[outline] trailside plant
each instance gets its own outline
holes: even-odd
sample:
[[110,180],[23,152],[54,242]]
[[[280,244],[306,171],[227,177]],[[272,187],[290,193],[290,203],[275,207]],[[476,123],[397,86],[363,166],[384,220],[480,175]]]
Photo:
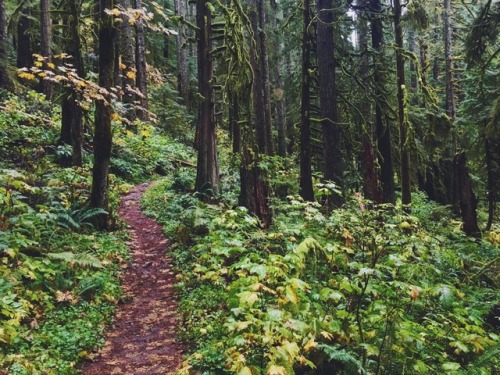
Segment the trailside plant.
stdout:
[[[373,204],[354,194],[343,207],[326,215],[318,204],[306,202],[293,196],[275,202],[276,222],[268,231],[261,230],[258,221],[243,208],[229,206],[224,203],[208,205],[171,189],[172,180],[166,179],[146,193],[143,205],[165,224],[167,235],[176,240],[173,256],[181,273],[177,287],[181,299],[182,335],[192,346],[192,351],[180,373],[187,373],[194,368],[204,373],[273,374],[347,374],[360,373],[383,374],[489,373],[498,367],[498,321],[496,316],[499,302],[498,277],[495,271],[500,251],[487,242],[472,241],[464,236],[446,212],[417,194],[410,215],[399,206]],[[204,232],[196,230],[197,218],[203,218]]]

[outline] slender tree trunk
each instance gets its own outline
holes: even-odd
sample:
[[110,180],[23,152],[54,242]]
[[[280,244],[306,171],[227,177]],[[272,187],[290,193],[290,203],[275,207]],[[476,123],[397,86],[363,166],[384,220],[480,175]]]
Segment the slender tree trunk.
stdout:
[[179,94],[183,98],[185,106],[189,107],[189,83],[188,60],[188,53],[186,43],[185,27],[182,21],[186,18],[186,0],[174,0],[175,14],[182,19],[179,23],[178,33],[176,37],[177,51],[177,66],[178,88]]
[[198,107],[198,158],[196,184],[196,190],[200,192],[211,189],[215,195],[219,194],[220,187],[217,154],[216,129],[214,107],[212,80],[213,76],[213,71],[211,51],[212,49],[211,12],[207,4],[209,0],[197,0],[196,17],[198,32],[197,38],[198,44],[198,89],[202,99]]
[[486,230],[490,230],[493,223],[498,196],[498,192],[500,188],[500,156],[500,140],[496,139],[485,139],[485,147],[486,165],[488,180],[487,179],[488,195],[488,218],[486,228]]
[[[278,141],[278,155],[285,157],[287,154],[287,149],[286,140],[287,136],[286,121],[286,112],[284,90],[284,86],[281,69],[282,65],[282,61],[281,57],[282,51],[282,44],[279,37],[277,37],[273,44],[273,48],[277,51],[273,65],[275,98],[276,122]],[[273,30],[278,31],[277,2],[273,0],[271,3],[273,11],[272,20],[272,26]]]
[[446,97],[446,113],[453,122],[456,118],[456,110],[454,97],[453,74],[452,44],[451,12],[451,0],[444,0],[444,27],[445,49],[445,63]]
[[239,100],[238,96],[236,92],[230,91],[229,94],[230,101],[229,106],[229,123],[232,140],[232,150],[234,154],[240,153],[241,149],[241,138],[240,117]]
[[[136,96],[132,91],[136,88],[135,79],[137,73],[135,57],[135,52],[133,48],[135,43],[134,30],[127,17],[122,15],[122,22],[119,26],[119,48],[123,69],[119,70],[124,73],[122,81],[122,85],[124,93],[123,100],[126,107],[126,117],[131,123],[136,117],[136,113],[134,101],[136,100]],[[131,0],[120,0],[120,5],[124,10],[131,8]]]
[[[46,58],[44,65],[43,64],[44,69],[48,69],[48,63],[52,62],[51,49],[51,33],[50,0],[40,0],[40,14],[41,40],[40,38],[41,55]],[[50,100],[52,96],[52,87],[51,82],[42,78],[40,82],[40,91]]]
[[259,20],[257,10],[257,5],[256,0],[249,0],[248,5],[248,16],[252,30],[254,39],[250,41],[250,62],[253,73],[253,77],[252,94],[254,110],[257,142],[259,153],[268,154],[269,148],[269,142],[266,124],[265,102],[264,91],[264,78],[263,65],[261,62],[262,56],[259,56],[260,54]]
[[370,0],[370,9],[372,16],[371,22],[372,36],[372,47],[376,53],[374,56],[374,78],[376,102],[375,117],[378,152],[378,162],[380,166],[380,177],[383,199],[385,203],[395,203],[395,194],[394,175],[392,155],[391,131],[390,126],[384,118],[384,114],[382,104],[385,98],[384,80],[382,72],[384,70],[383,47],[384,41],[383,36],[382,9],[380,0]]
[[[339,114],[337,100],[336,75],[335,76],[336,63],[334,56],[335,47],[333,29],[333,0],[317,0],[317,10],[318,14],[317,31],[317,56],[318,64],[320,108],[322,120],[323,138],[325,144],[324,151],[324,176],[325,180],[333,181],[337,186],[341,186],[343,174],[341,142],[341,133],[339,123]],[[340,206],[342,202],[342,197],[336,193],[332,198],[332,201],[335,206]]]
[[303,0],[303,23],[302,46],[302,68],[301,117],[300,140],[300,184],[299,193],[304,200],[310,201],[314,201],[314,194],[312,182],[311,157],[310,128],[310,115],[311,109],[310,86],[311,52],[311,37],[309,29],[311,21],[311,7],[310,0]]
[[455,159],[455,166],[457,175],[459,190],[460,202],[460,206],[463,222],[463,230],[468,235],[477,238],[481,238],[481,233],[477,221],[477,215],[476,211],[477,205],[477,201],[472,188],[472,184],[467,166],[467,164],[465,152],[461,152]]
[[[91,207],[107,209],[108,204],[108,193],[109,183],[108,179],[109,165],[111,153],[112,141],[111,122],[112,108],[109,102],[105,100],[100,100],[96,102],[95,120],[94,145],[94,157],[92,187],[90,199],[90,203]],[[100,0],[99,23],[99,85],[109,91],[113,85],[114,71],[113,73],[114,64],[115,48],[113,43],[115,31],[114,25],[112,17],[106,14],[105,9],[113,9],[114,5],[114,0]],[[97,220],[97,226],[101,229],[107,228],[106,215],[100,215]]]
[[[138,112],[141,119],[148,119],[148,101],[147,78],[147,69],[145,49],[145,34],[143,20],[139,20],[136,24],[136,34],[137,38],[136,47],[136,65],[137,73],[136,84],[138,89],[142,94],[139,100],[141,108]],[[143,12],[142,0],[135,0],[136,4],[136,9]]]
[[267,48],[266,21],[266,12],[264,2],[264,0],[256,0],[257,2],[259,22],[258,33],[256,36],[259,46],[259,50],[260,56],[259,60],[261,67],[262,76],[263,98],[264,105],[265,127],[267,143],[267,149],[266,153],[269,155],[274,155],[274,149],[272,127],[271,95],[270,82],[270,75],[269,62]]
[[10,90],[12,85],[8,73],[7,66],[8,68],[7,37],[7,27],[6,4],[6,0],[0,0],[0,89]]
[[[83,112],[78,102],[81,95],[75,90],[71,88],[65,90],[64,96],[62,102],[61,136],[60,143],[72,145],[72,153],[71,164],[77,166],[81,166],[83,162],[82,157],[83,128],[82,124]],[[67,9],[69,15],[66,19],[66,25],[68,33],[66,51],[71,57],[70,61],[80,78],[85,76],[83,59],[81,49],[81,40],[79,32],[79,20],[81,3],[77,1],[68,2]]]
[[405,85],[404,56],[403,55],[403,35],[401,23],[401,9],[400,0],[394,0],[394,21],[396,48],[397,91],[398,107],[398,116],[400,136],[401,179],[402,193],[402,202],[404,206],[411,203],[410,162],[407,141],[407,137],[405,105],[406,98]]
[[18,22],[17,27],[17,67],[20,68],[29,67],[33,65],[33,56],[31,45],[31,37],[29,31],[31,25],[31,21],[29,17],[30,9],[25,7],[21,12]]

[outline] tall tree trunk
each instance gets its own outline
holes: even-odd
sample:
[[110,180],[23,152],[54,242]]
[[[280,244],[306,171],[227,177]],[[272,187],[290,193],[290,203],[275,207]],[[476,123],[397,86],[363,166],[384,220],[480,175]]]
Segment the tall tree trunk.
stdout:
[[256,35],[259,46],[260,57],[259,61],[261,65],[262,76],[263,98],[264,104],[265,126],[267,145],[267,149],[266,153],[269,155],[274,155],[274,149],[272,127],[271,95],[270,82],[270,73],[267,47],[266,22],[266,12],[264,0],[257,0],[257,2],[259,21],[258,33]]
[[477,201],[472,188],[472,183],[469,174],[465,152],[461,152],[455,159],[455,165],[459,189],[460,206],[463,222],[463,230],[468,235],[477,238],[481,238],[481,233],[477,221]]
[[8,55],[7,51],[8,47],[7,42],[7,28],[6,5],[6,0],[0,0],[0,89],[10,90],[12,86],[11,81],[8,74]]
[[[43,68],[48,70],[48,63],[52,62],[51,49],[51,33],[50,0],[40,0],[40,27],[41,37],[40,41],[41,55],[46,59]],[[40,91],[50,100],[52,96],[52,86],[51,82],[42,78],[40,82]]]
[[[91,207],[107,209],[108,204],[108,193],[109,183],[108,179],[109,165],[111,153],[112,141],[111,122],[112,108],[110,104],[107,100],[100,100],[96,102],[95,121],[94,144],[94,157],[92,187],[90,199],[90,203]],[[114,71],[113,73],[114,64],[115,48],[113,43],[115,31],[114,25],[112,17],[106,14],[105,9],[113,9],[114,5],[114,0],[100,0],[99,21],[99,85],[103,88],[109,91],[113,85]],[[107,228],[106,215],[100,215],[97,220],[97,224],[98,228],[103,229]]]
[[182,20],[179,22],[178,33],[176,37],[177,51],[177,67],[178,87],[179,95],[183,98],[185,106],[189,107],[189,82],[188,59],[186,41],[186,28],[183,22],[186,17],[186,0],[174,0],[175,14]]
[[405,109],[406,94],[405,89],[405,75],[403,49],[403,35],[401,23],[401,9],[400,0],[394,0],[394,21],[396,48],[397,92],[399,129],[400,133],[400,147],[401,169],[402,203],[404,205],[411,204],[410,164],[408,147],[407,142],[407,125]]
[[248,16],[253,34],[253,41],[250,41],[250,62],[253,73],[252,96],[253,101],[256,131],[257,143],[259,153],[268,154],[269,144],[268,134],[266,124],[265,102],[264,91],[264,78],[263,65],[261,62],[260,50],[259,21],[257,10],[257,5],[256,0],[248,0]]
[[372,36],[372,46],[375,52],[374,59],[374,80],[376,101],[375,116],[376,129],[378,153],[378,162],[380,166],[380,177],[383,199],[384,203],[395,203],[395,194],[394,175],[392,155],[391,131],[389,123],[386,121],[382,106],[385,98],[385,84],[382,71],[384,70],[383,48],[384,40],[383,36],[382,9],[380,0],[370,0],[370,9],[372,16],[371,22]]
[[310,132],[310,116],[311,108],[310,87],[311,51],[311,37],[309,28],[311,21],[311,7],[310,0],[303,0],[302,6],[303,20],[302,47],[302,69],[301,110],[300,145],[300,182],[299,193],[304,200],[310,201],[314,201],[314,194],[312,182],[311,153]]
[[230,99],[229,106],[229,124],[232,141],[232,149],[233,153],[238,154],[241,150],[241,139],[240,116],[239,99],[237,93],[230,90],[228,95]]
[[[360,167],[363,178],[363,189],[365,197],[376,203],[382,203],[383,199],[379,187],[379,183],[376,165],[376,159],[373,142],[373,124],[372,105],[367,95],[361,99],[360,112],[361,116],[359,130],[362,135],[362,148],[359,159]],[[360,10],[358,14],[358,38],[359,52],[361,56],[359,76],[362,81],[368,80],[371,74],[369,56],[368,52],[369,48],[369,37],[368,12],[369,0],[358,0],[357,4],[359,5]]]
[[31,21],[29,17],[30,9],[26,7],[22,9],[22,10],[18,20],[17,29],[17,68],[31,67],[33,63],[33,59],[31,45],[31,37],[29,31],[31,25]]
[[[72,158],[66,162],[76,166],[81,166],[83,161],[82,156],[83,127],[82,124],[83,112],[78,102],[81,96],[74,88],[69,88],[65,90],[62,102],[61,136],[60,143],[64,143],[72,146]],[[78,1],[72,1],[67,3],[67,10],[70,15],[66,17],[67,39],[66,51],[71,57],[70,61],[79,77],[85,77],[84,65],[81,48],[81,40],[79,30],[80,8],[82,4]]]
[[[319,81],[319,88],[320,108],[322,120],[323,137],[325,145],[324,150],[324,176],[325,180],[333,181],[337,186],[341,186],[343,174],[341,142],[341,132],[339,124],[339,114],[337,100],[336,75],[335,76],[336,63],[334,56],[334,52],[335,48],[333,30],[333,0],[317,0],[317,10],[318,14],[317,31],[317,54]],[[337,206],[340,206],[342,202],[342,197],[335,193],[332,199],[332,203]]]
[[[287,131],[286,126],[286,112],[284,90],[284,86],[281,69],[282,65],[282,61],[281,57],[282,51],[282,45],[280,37],[276,37],[272,47],[277,51],[275,55],[275,59],[273,63],[274,82],[276,122],[278,141],[278,155],[285,157],[287,155],[286,134]],[[278,31],[277,1],[273,0],[271,2],[273,11],[272,20],[272,26],[273,30]]]
[[216,129],[214,107],[212,80],[213,76],[213,71],[211,51],[212,47],[212,39],[211,12],[209,7],[207,6],[208,0],[197,0],[196,15],[198,50],[198,90],[203,99],[200,102],[198,108],[198,161],[197,166],[196,189],[199,192],[211,189],[215,195],[219,194],[220,187],[217,154]]
[[446,92],[446,113],[453,122],[456,118],[456,110],[454,97],[453,74],[452,44],[451,12],[451,0],[444,0],[444,13],[443,17],[444,25],[445,53],[445,70]]
[[500,139],[485,139],[485,149],[486,165],[488,180],[487,178],[488,198],[488,218],[486,228],[486,230],[490,230],[493,223],[497,201],[500,188]]
[[[147,69],[145,49],[145,33],[143,21],[141,18],[136,24],[136,34],[137,38],[136,47],[136,62],[137,76],[136,83],[138,90],[142,93],[142,97],[138,98],[142,109],[138,110],[140,119],[148,119],[148,101],[147,78]],[[135,0],[136,4],[136,9],[139,11],[143,11],[142,0]]]
[[[135,52],[133,47],[135,43],[134,32],[133,28],[127,16],[122,16],[122,21],[119,27],[119,51],[123,68],[123,74],[122,85],[124,93],[123,100],[126,107],[126,117],[129,122],[133,122],[136,117],[135,103],[136,96],[133,92],[136,86],[135,79],[137,71],[136,67]],[[125,10],[131,8],[131,0],[120,0],[121,7]]]

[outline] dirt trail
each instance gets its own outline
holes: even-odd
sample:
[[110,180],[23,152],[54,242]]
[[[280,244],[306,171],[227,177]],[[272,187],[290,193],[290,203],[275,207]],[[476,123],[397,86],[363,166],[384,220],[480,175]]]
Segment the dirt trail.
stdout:
[[124,271],[123,285],[124,293],[132,301],[119,305],[114,328],[109,331],[105,345],[93,362],[83,368],[83,375],[104,375],[121,374],[140,375],[171,374],[178,368],[181,362],[183,346],[175,340],[178,323],[176,312],[177,303],[175,299],[173,287],[175,276],[169,260],[165,255],[168,243],[162,232],[161,226],[140,211],[139,200],[149,184],[143,184],[134,188],[121,202],[118,213],[129,225],[131,233],[130,244],[133,260]]

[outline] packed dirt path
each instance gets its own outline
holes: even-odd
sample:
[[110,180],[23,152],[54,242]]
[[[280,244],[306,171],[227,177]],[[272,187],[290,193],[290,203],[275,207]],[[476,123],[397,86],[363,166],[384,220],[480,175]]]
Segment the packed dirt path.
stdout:
[[176,328],[178,324],[176,313],[177,304],[175,299],[173,287],[175,276],[169,260],[165,255],[168,243],[162,232],[161,226],[140,211],[140,199],[149,184],[142,184],[130,191],[122,200],[118,212],[129,226],[131,234],[130,247],[133,261],[123,270],[123,287],[126,303],[119,305],[113,328],[109,331],[105,345],[93,361],[83,368],[82,373],[86,375],[109,375],[116,374],[139,375],[160,375],[171,374],[180,366],[183,349],[182,345],[176,341]]

